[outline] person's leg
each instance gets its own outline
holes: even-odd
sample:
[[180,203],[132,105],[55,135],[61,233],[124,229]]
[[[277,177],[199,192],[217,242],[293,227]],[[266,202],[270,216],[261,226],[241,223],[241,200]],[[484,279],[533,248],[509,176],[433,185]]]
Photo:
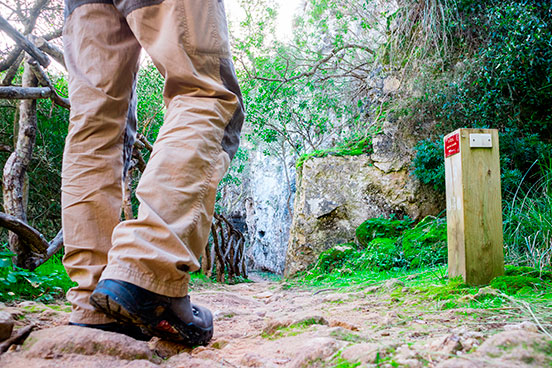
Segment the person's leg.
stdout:
[[132,31],[142,46],[149,54],[165,79],[164,97],[167,108],[164,124],[154,145],[152,154],[136,191],[140,204],[137,219],[120,223],[114,230],[108,265],[100,278],[125,281],[158,294],[170,297],[182,297],[187,296],[188,272],[199,269],[198,259],[207,242],[214,209],[216,189],[238,147],[240,131],[244,115],[241,97],[229,50],[228,36],[223,4],[221,0],[168,0],[155,4],[122,0],[114,3],[125,16]]
[[76,324],[105,324],[114,320],[97,311],[89,304],[89,297],[96,285],[107,263],[107,254],[111,246],[112,230],[119,222],[122,195],[121,182],[123,166],[123,141],[127,111],[134,77],[137,71],[140,48],[125,19],[112,4],[107,4],[103,1],[79,1],[67,0],[66,11],[67,16],[64,31],[65,60],[69,71],[69,95],[71,103],[70,125],[64,153],[62,173],[62,215],[65,249],[64,264],[71,279],[79,284],[68,292],[67,297],[74,307],[69,322]]

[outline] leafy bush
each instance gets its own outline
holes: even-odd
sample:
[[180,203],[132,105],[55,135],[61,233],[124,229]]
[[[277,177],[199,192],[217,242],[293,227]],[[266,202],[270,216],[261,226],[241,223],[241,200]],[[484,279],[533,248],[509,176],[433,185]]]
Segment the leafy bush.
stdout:
[[416,154],[413,160],[413,174],[425,184],[431,185],[436,190],[443,193],[445,192],[445,179],[444,156],[444,148],[443,139],[433,140],[427,139],[419,142],[414,148]]
[[31,299],[46,302],[50,302],[57,298],[62,298],[70,287],[76,285],[69,278],[61,262],[61,257],[57,256],[53,257],[34,271],[30,271],[12,266],[11,258],[14,254],[4,249],[0,251],[0,301],[7,301],[21,299]]
[[[418,99],[412,110],[427,110],[438,123],[436,133],[441,135],[436,140],[424,140],[417,145],[417,156],[414,161],[415,173],[420,180],[440,190],[444,190],[443,152],[441,147],[442,135],[458,128],[496,128],[500,130],[501,150],[502,186],[506,195],[514,191],[523,176],[537,159],[542,158],[542,153],[551,151],[552,131],[549,127],[552,122],[552,36],[550,5],[549,1],[490,1],[461,0],[446,3],[447,25],[453,47],[445,57],[448,68],[431,77],[431,72],[426,90],[431,91]],[[532,184],[539,177],[530,175],[525,183]]]
[[362,223],[356,230],[356,237],[359,244],[363,247],[368,248],[371,241],[377,238],[396,238],[406,229],[412,225],[413,221],[407,217],[402,220],[396,219],[394,213],[388,218],[375,218],[369,219]]

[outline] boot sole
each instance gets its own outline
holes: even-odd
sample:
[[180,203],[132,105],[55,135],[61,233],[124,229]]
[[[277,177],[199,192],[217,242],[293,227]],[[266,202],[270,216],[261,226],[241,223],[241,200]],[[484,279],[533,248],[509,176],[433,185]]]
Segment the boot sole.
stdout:
[[124,295],[117,295],[107,288],[97,288],[90,297],[90,302],[96,309],[117,320],[124,323],[137,325],[145,332],[163,339],[184,344],[191,346],[203,345],[207,345],[213,335],[213,328],[202,328],[191,323],[187,324],[179,320],[170,310],[167,305],[161,303],[157,305],[150,304],[146,306],[144,311],[138,313],[135,301],[125,301]]

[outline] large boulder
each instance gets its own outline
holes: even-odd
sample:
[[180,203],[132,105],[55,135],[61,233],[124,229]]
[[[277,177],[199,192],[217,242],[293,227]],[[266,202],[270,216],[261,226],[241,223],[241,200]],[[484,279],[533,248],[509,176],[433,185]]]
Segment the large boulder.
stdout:
[[368,218],[385,217],[395,214],[398,219],[407,216],[415,220],[423,218],[427,215],[440,213],[444,206],[444,198],[438,195],[430,188],[421,184],[409,171],[410,159],[400,155],[400,149],[393,149],[394,142],[390,142],[382,147],[374,146],[374,155],[347,156],[343,157],[330,156],[318,158],[314,157],[304,162],[298,178],[293,217],[286,259],[285,276],[289,276],[306,269],[315,261],[320,253],[336,245],[354,241],[356,228]]

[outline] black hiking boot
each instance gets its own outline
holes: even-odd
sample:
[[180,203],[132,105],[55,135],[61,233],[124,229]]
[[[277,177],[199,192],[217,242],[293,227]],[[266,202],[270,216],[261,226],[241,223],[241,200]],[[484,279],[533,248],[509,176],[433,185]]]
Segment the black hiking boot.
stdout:
[[153,335],[144,333],[139,326],[135,325],[124,324],[116,322],[101,324],[85,324],[69,322],[69,325],[83,327],[98,329],[103,331],[119,333],[124,334],[137,340],[144,341],[149,341]]
[[192,346],[201,345],[206,345],[213,336],[213,318],[211,313],[208,309],[191,304],[189,296],[174,298],[154,293],[130,283],[118,280],[107,279],[100,281],[90,298],[90,302],[96,309],[125,324],[133,324],[139,326],[142,330],[160,338]]

